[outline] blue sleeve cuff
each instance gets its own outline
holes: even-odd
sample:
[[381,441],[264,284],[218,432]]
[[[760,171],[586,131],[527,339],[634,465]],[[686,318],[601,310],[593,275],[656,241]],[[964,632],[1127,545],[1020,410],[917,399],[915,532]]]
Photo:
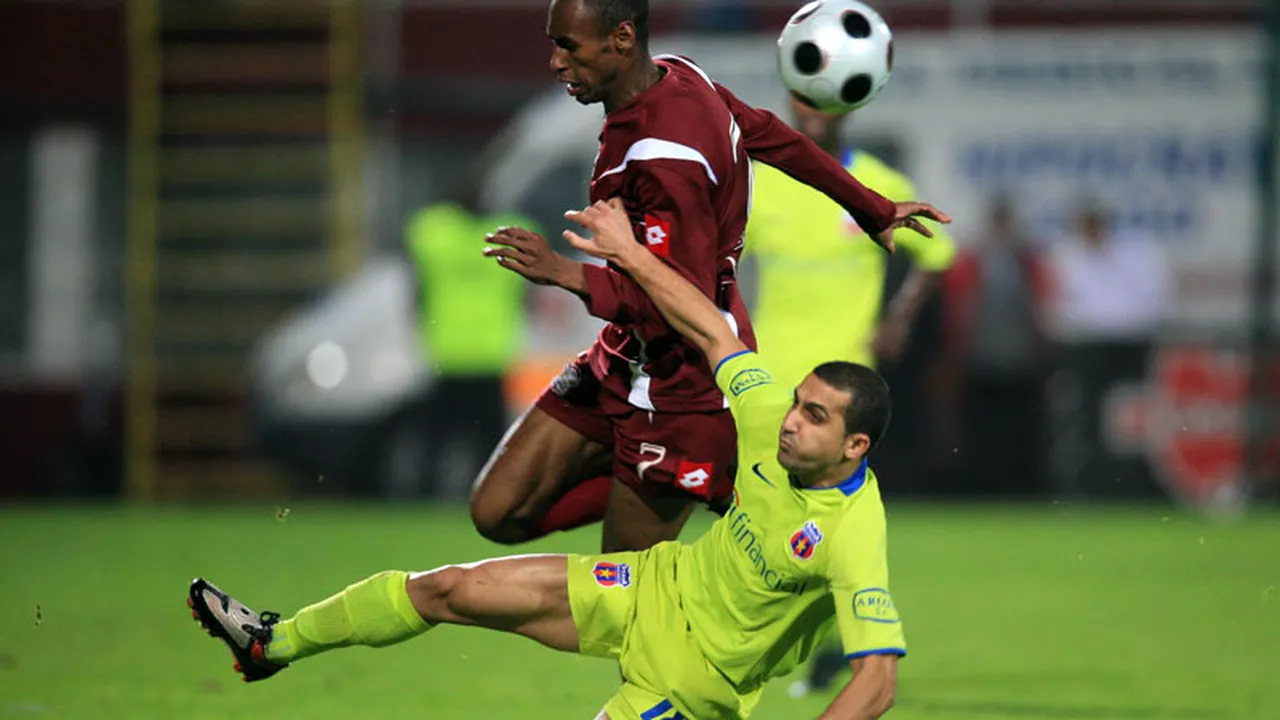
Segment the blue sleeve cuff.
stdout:
[[846,659],[850,661],[863,657],[875,655],[895,655],[903,658],[907,653],[904,648],[880,648],[878,649],[873,649],[847,654]]
[[714,368],[713,373],[713,377],[718,375],[720,368],[727,362],[735,358],[745,354],[751,353],[752,351],[748,349],[744,349],[730,354],[721,359]]

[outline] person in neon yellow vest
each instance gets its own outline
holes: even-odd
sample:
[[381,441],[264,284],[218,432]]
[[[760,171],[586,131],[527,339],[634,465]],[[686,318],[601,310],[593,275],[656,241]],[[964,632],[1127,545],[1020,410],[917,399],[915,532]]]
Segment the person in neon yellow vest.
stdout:
[[[514,274],[492,272],[492,262],[480,252],[487,234],[502,226],[536,227],[529,218],[513,213],[489,215],[480,214],[472,192],[460,192],[455,198],[430,205],[415,212],[407,223],[405,241],[419,280],[418,338],[437,380],[419,408],[426,442],[431,443],[431,466],[420,480],[444,484],[445,494],[463,493],[503,434],[507,424],[504,379],[520,350],[525,322],[526,283]],[[465,456],[467,464],[455,473],[445,472],[440,451],[445,448]]]
[[[759,350],[773,359],[775,379],[782,387],[796,387],[817,364],[835,359],[871,366],[897,359],[901,354],[917,314],[957,254],[954,240],[937,224],[925,220],[934,237],[898,230],[893,237],[896,252],[905,252],[914,264],[902,286],[881,312],[888,257],[882,248],[868,241],[855,222],[829,198],[765,164],[755,162],[752,207],[746,232],[744,256],[753,260],[758,271],[756,300],[751,309]],[[869,188],[896,202],[917,196],[911,179],[868,152],[841,143],[841,129],[848,116],[823,113],[792,100],[793,125],[834,156]],[[849,666],[833,641],[828,650],[816,654],[808,678],[794,683],[790,691],[795,697],[829,687],[835,675]]]

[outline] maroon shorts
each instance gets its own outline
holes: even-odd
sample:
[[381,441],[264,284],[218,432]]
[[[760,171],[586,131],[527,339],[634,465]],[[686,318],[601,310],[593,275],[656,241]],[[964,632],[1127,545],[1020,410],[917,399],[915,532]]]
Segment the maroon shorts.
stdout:
[[706,502],[724,499],[732,493],[736,461],[736,428],[729,410],[684,413],[650,412],[635,407],[603,388],[583,357],[568,365],[535,402],[536,407],[586,438],[614,448],[613,475],[632,487],[642,490],[647,486],[671,486]]

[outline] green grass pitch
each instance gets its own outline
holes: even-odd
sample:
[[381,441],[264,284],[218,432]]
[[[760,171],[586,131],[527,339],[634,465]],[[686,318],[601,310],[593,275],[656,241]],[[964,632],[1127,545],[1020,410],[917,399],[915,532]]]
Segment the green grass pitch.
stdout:
[[[0,718],[230,720],[234,718],[333,719],[591,718],[618,683],[613,664],[548,651],[526,640],[473,629],[441,628],[406,644],[383,650],[351,649],[304,661],[268,682],[245,686],[232,671],[230,654],[198,630],[184,605],[186,583],[204,574],[258,609],[293,610],[383,568],[421,569],[503,553],[476,536],[460,508],[316,505],[295,507],[281,520],[272,506],[258,509],[11,507],[0,512]],[[895,718],[1175,720],[1280,720],[1280,514],[1257,513],[1238,524],[1217,524],[1165,509],[945,507],[890,503],[890,548],[894,595],[905,622],[911,655],[902,663]],[[829,697],[791,700],[782,680],[771,686],[755,718],[815,718]],[[521,551],[591,551],[598,541],[598,527],[541,541]],[[700,534],[711,517],[703,512],[685,536]]]

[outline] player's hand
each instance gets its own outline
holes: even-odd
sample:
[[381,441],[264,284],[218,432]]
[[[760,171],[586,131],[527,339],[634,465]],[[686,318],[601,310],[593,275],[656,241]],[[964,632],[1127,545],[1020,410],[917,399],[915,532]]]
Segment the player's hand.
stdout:
[[926,237],[933,237],[933,233],[919,218],[926,218],[944,224],[952,222],[951,217],[927,203],[915,202],[897,202],[895,206],[894,221],[884,230],[873,236],[875,242],[892,254],[895,250],[893,235],[894,231],[900,228],[907,228]]
[[575,263],[555,252],[544,237],[535,232],[516,227],[502,227],[486,236],[486,242],[493,244],[482,251],[486,256],[495,258],[501,265],[519,274],[535,284],[544,285],[561,285]]
[[624,266],[628,254],[642,248],[636,241],[633,227],[621,200],[617,197],[604,201],[598,201],[580,211],[566,211],[565,218],[591,231],[592,238],[585,238],[570,230],[564,231],[563,236],[573,247],[592,256]]

